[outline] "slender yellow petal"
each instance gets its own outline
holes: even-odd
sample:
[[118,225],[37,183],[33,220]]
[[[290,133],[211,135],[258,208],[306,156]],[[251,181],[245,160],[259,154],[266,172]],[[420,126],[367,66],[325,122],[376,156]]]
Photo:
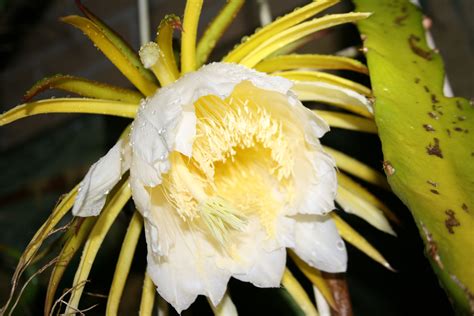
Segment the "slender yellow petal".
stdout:
[[256,70],[269,73],[278,71],[303,68],[318,69],[332,69],[349,70],[366,74],[368,74],[368,70],[365,65],[357,60],[351,58],[339,56],[329,55],[307,54],[292,54],[290,55],[284,55],[268,58],[262,61],[255,66]]
[[42,91],[49,89],[59,89],[77,94],[86,97],[118,101],[128,103],[133,103],[138,104],[143,97],[139,92],[87,79],[68,75],[62,75],[57,75],[45,78],[39,81],[30,89],[26,93],[23,99],[27,101]]
[[377,128],[373,120],[371,120],[357,116],[349,114],[332,111],[314,110],[312,111],[321,117],[332,127],[340,128],[345,129],[362,132],[377,134]]
[[393,270],[393,269],[384,257],[363,237],[348,224],[333,212],[331,212],[331,216],[335,223],[340,235],[348,242],[357,248],[375,261],[381,264],[388,269]]
[[324,146],[324,150],[328,153],[335,158],[337,167],[354,176],[375,185],[390,191],[390,187],[389,187],[385,177],[379,172],[375,170],[363,163],[341,152],[329,147]]
[[311,281],[313,285],[317,287],[322,294],[333,309],[336,309],[336,304],[330,288],[326,281],[319,270],[310,266],[305,262],[298,257],[293,251],[289,251],[288,253],[302,273]]
[[67,305],[66,314],[76,312],[84,289],[84,282],[87,281],[93,263],[104,238],[118,215],[131,196],[131,191],[129,185],[128,179],[122,181],[115,193],[113,193],[110,200],[102,211],[102,212],[94,226],[85,244],[81,259],[74,278],[73,285],[74,290],[71,292],[71,296]]
[[390,234],[396,236],[396,234],[391,227],[388,221],[383,212],[362,198],[355,194],[349,189],[339,184],[338,187],[336,201],[342,208],[345,212],[356,215],[366,221],[373,226],[382,231]]
[[202,37],[199,41],[197,47],[197,65],[198,67],[204,64],[207,60],[219,39],[232,22],[244,3],[244,0],[228,0],[226,4],[219,13],[213,20],[209,25],[205,31]]
[[83,14],[89,19],[100,29],[110,42],[112,42],[135,68],[139,71],[141,75],[151,82],[157,82],[153,76],[150,71],[144,68],[139,59],[135,50],[118,34],[113,30],[103,21],[98,17],[91,12],[88,8],[78,1],[76,3]]
[[50,113],[83,113],[109,115],[131,118],[134,118],[138,107],[138,104],[133,104],[107,100],[79,98],[59,98],[55,99],[50,99],[31,102],[20,105],[0,115],[0,127],[25,117],[41,114]]
[[122,245],[121,250],[116,266],[113,279],[108,297],[106,312],[107,315],[117,315],[123,291],[130,269],[136,248],[143,226],[143,218],[136,210],[130,222]]
[[286,30],[299,23],[312,17],[318,13],[340,1],[338,0],[324,0],[320,1],[315,1],[284,16],[278,19],[259,30],[251,36],[243,41],[243,42],[231,51],[223,60],[225,62],[233,62],[237,63],[259,46],[262,43],[272,37]]
[[203,0],[188,0],[186,4],[183,21],[183,27],[181,49],[181,70],[182,74],[196,70],[196,43],[197,29],[202,6]]
[[360,94],[370,97],[372,96],[372,91],[365,86],[353,81],[331,74],[323,72],[308,70],[294,70],[292,71],[284,71],[273,73],[276,75],[284,77],[291,80],[300,81],[310,81],[323,82],[341,87],[342,88],[350,89]]
[[386,217],[391,221],[397,224],[400,224],[400,221],[396,214],[391,211],[383,202],[371,193],[365,188],[351,178],[343,173],[339,172],[338,175],[338,184],[343,187],[349,190],[363,200],[368,203],[372,205],[383,212]]
[[282,284],[298,305],[302,309],[306,316],[318,316],[318,313],[304,289],[297,280],[286,267],[282,279]]
[[162,64],[165,71],[164,78],[159,82],[163,84],[161,85],[166,85],[178,79],[180,74],[177,66],[174,54],[172,42],[173,38],[173,33],[174,29],[179,28],[181,24],[180,18],[174,15],[167,15],[160,23],[158,29],[156,38],[156,42],[160,50],[160,63]]
[[272,36],[259,45],[245,56],[239,63],[248,67],[253,67],[269,55],[287,45],[302,38],[318,31],[344,23],[355,22],[359,20],[367,18],[371,14],[367,13],[363,13],[355,12],[357,13],[335,14],[326,16],[308,21],[284,30],[279,33]]
[[152,314],[155,299],[155,295],[156,291],[155,286],[150,278],[146,272],[145,274],[142,291],[139,313],[140,316],[151,316]]
[[70,235],[63,247],[59,255],[57,263],[55,265],[51,274],[47,290],[44,307],[44,315],[50,315],[52,305],[57,288],[68,265],[76,253],[85,241],[96,220],[96,217],[90,217],[85,219],[77,217],[71,226],[68,231]]
[[141,73],[135,64],[109,39],[102,29],[89,19],[77,16],[68,16],[61,19],[64,22],[74,26],[84,32],[104,54],[125,76],[129,79],[131,83],[137,87],[144,95],[149,96],[155,93],[158,87],[155,83],[151,81]]
[[217,306],[214,306],[210,300],[208,299],[210,307],[211,307],[215,316],[236,316],[238,315],[237,310],[228,292],[229,291],[227,291],[220,302]]
[[369,110],[371,107],[370,101],[363,95],[351,89],[340,87],[340,86],[323,82],[311,81],[294,81],[294,85],[292,89],[301,101],[312,101],[321,102],[332,105],[363,116],[372,119],[373,115]]

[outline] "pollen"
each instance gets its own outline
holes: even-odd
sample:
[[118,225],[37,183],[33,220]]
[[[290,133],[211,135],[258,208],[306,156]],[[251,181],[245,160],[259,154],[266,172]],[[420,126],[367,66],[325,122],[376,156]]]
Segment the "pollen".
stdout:
[[197,100],[194,105],[197,119],[196,133],[191,158],[175,152],[170,156],[172,168],[164,178],[162,189],[165,195],[182,219],[207,231],[219,244],[228,244],[232,233],[236,231],[243,231],[249,220],[257,219],[270,237],[274,237],[278,217],[292,197],[294,158],[297,146],[304,146],[301,128],[294,123],[293,115],[289,109],[287,97],[278,93],[257,88],[249,82],[245,81],[235,87],[232,93],[225,99],[210,94]]

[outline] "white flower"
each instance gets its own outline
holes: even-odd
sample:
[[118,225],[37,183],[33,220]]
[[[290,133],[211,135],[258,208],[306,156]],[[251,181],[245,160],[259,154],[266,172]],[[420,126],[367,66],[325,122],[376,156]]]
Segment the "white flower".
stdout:
[[76,216],[91,216],[99,214],[105,202],[107,194],[119,180],[122,174],[129,169],[134,202],[144,218],[148,253],[148,272],[160,294],[180,312],[191,304],[198,295],[206,295],[215,306],[222,299],[230,276],[260,287],[279,287],[286,260],[286,248],[290,248],[309,265],[328,272],[345,272],[347,259],[346,250],[334,224],[327,214],[333,209],[337,185],[333,159],[321,150],[319,139],[329,128],[325,122],[303,106],[291,90],[292,83],[284,78],[268,75],[234,64],[214,63],[186,75],[142,102],[128,139],[123,138],[102,158],[92,166],[82,183],[73,211]]

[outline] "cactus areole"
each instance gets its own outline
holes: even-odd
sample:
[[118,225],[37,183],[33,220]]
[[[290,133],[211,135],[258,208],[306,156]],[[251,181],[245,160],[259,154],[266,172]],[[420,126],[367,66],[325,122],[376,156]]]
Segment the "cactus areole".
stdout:
[[438,52],[427,44],[423,16],[419,9],[407,0],[354,0],[358,11],[373,12],[371,18],[357,23],[361,33],[368,63],[375,99],[375,118],[382,144],[384,157],[384,167],[391,188],[410,209],[425,243],[427,257],[459,315],[474,314],[474,108],[466,99],[445,96],[443,92],[444,73],[442,60]]

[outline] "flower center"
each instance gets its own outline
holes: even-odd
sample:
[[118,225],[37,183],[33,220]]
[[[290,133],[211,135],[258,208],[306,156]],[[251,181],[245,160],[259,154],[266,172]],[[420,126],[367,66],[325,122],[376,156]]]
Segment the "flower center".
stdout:
[[274,237],[277,217],[291,199],[292,191],[292,172],[294,165],[294,153],[296,146],[305,146],[301,143],[301,128],[295,124],[288,106],[287,96],[257,88],[250,83],[244,81],[235,87],[231,95],[224,100],[216,96],[210,95],[201,98],[194,103],[197,118],[196,135],[193,145],[192,157],[188,158],[177,152],[170,155],[172,169],[164,178],[162,187],[166,196],[183,220],[206,227],[215,238],[222,244],[226,242],[234,231],[242,231],[245,227],[245,223],[252,218],[257,218],[269,237]]

